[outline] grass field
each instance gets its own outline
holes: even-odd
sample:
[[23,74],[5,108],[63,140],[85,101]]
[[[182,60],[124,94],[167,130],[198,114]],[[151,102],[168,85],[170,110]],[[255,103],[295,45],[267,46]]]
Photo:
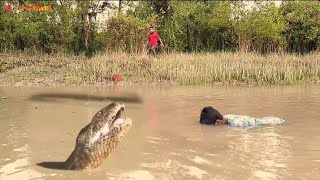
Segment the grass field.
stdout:
[[301,56],[295,55],[274,55],[263,56],[255,54],[222,53],[194,54],[185,54],[175,53],[163,55],[154,58],[141,54],[133,54],[117,53],[97,55],[90,59],[80,56],[53,55],[18,53],[10,53],[0,54],[0,84],[9,86],[18,84],[24,81],[24,84],[41,83],[48,85],[70,85],[93,84],[106,84],[111,83],[111,77],[113,73],[119,73],[123,84],[132,83],[136,84],[143,83],[153,83],[168,82],[183,85],[208,85],[217,83],[230,84],[261,84],[294,84],[306,82],[320,82],[320,55],[314,54]]

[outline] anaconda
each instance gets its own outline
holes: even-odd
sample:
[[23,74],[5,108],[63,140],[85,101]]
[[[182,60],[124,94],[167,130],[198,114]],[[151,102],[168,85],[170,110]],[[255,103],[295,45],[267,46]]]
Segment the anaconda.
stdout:
[[114,102],[103,108],[94,115],[92,121],[82,129],[80,131],[76,139],[75,148],[64,164],[65,169],[75,170],[88,169],[93,169],[99,166],[111,153],[117,146],[130,128],[132,124],[132,120],[130,118],[126,118],[122,119],[120,118],[125,109],[124,104],[118,102]]

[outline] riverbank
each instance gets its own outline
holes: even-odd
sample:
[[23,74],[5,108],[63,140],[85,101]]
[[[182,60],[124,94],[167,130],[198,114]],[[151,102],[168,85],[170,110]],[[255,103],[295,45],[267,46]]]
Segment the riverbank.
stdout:
[[255,54],[222,53],[200,54],[180,54],[176,53],[160,56],[155,59],[141,54],[131,55],[123,53],[104,54],[88,59],[82,56],[52,55],[19,53],[6,53],[0,55],[0,86],[62,86],[113,85],[111,78],[112,74],[117,73],[121,75],[120,85],[135,84],[160,84],[199,85],[226,84],[258,85],[269,84],[291,84],[320,82],[320,55],[312,54],[303,56],[291,55],[275,55],[263,56]]

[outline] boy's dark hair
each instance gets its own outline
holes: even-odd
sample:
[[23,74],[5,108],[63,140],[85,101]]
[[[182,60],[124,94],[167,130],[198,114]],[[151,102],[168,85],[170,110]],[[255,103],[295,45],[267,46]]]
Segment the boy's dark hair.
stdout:
[[215,124],[216,120],[220,119],[221,121],[223,118],[224,117],[220,114],[221,113],[212,107],[210,106],[206,106],[208,107],[204,107],[201,112],[200,118],[200,122],[201,124],[205,124],[209,125],[211,124]]

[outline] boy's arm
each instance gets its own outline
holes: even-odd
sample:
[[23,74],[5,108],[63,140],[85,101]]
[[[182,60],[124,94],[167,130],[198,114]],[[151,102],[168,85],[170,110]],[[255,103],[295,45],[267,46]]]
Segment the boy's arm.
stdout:
[[143,43],[144,47],[146,47],[148,45],[149,41],[149,38],[144,45]]
[[159,40],[161,44],[161,46],[165,46],[164,45],[162,40],[159,35]]

